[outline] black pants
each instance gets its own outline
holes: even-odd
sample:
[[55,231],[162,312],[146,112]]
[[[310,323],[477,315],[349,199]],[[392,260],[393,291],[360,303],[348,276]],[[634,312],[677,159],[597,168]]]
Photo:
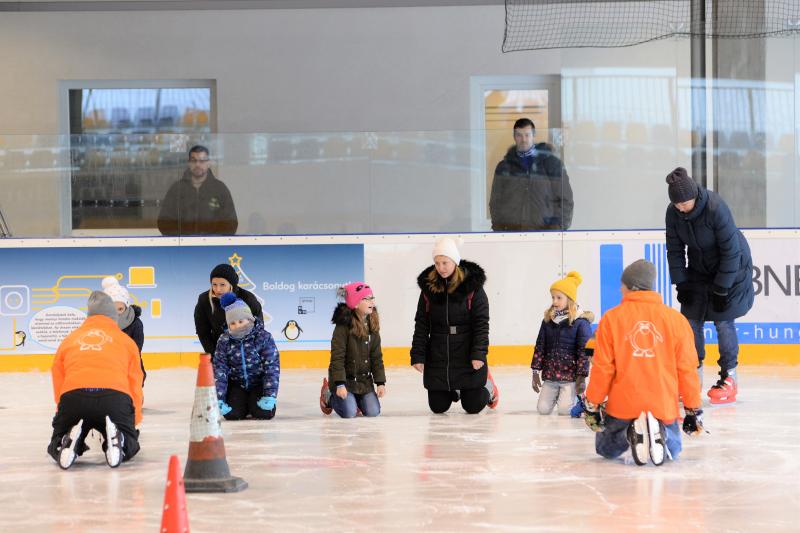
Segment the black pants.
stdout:
[[246,418],[249,414],[255,419],[272,419],[276,411],[276,407],[268,411],[261,409],[257,404],[258,400],[263,396],[263,389],[260,385],[247,390],[235,383],[229,382],[226,402],[232,409],[228,414],[224,416],[226,420],[241,420]]
[[[484,387],[470,389],[460,389],[460,399],[463,409],[470,414],[476,414],[483,410],[489,402],[490,398],[488,390]],[[452,391],[436,391],[428,390],[428,400],[430,409],[435,413],[443,413],[447,411],[454,401],[454,396]]]
[[[84,441],[90,430],[94,429],[105,437],[105,419],[107,415],[125,437],[122,448],[124,454],[123,461],[129,460],[137,454],[140,448],[138,441],[139,431],[135,429],[135,414],[132,400],[127,394],[109,389],[98,391],[87,391],[79,389],[62,394],[58,406],[57,412],[52,421],[53,432],[47,452],[58,461],[62,437],[70,432],[79,420],[83,419],[82,431],[75,448],[77,455],[81,455],[88,449]],[[102,450],[107,449],[105,441]]]

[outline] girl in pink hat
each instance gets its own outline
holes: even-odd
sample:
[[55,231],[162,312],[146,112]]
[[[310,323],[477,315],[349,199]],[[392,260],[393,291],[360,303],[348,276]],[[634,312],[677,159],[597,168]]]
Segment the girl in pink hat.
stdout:
[[331,355],[328,378],[323,379],[320,400],[320,407],[323,413],[328,415],[334,410],[341,418],[353,418],[360,412],[365,416],[372,417],[380,415],[380,398],[384,396],[386,380],[379,331],[379,318],[371,288],[365,282],[354,282],[338,289],[338,295],[344,301],[335,308],[332,321],[335,325],[331,342]]

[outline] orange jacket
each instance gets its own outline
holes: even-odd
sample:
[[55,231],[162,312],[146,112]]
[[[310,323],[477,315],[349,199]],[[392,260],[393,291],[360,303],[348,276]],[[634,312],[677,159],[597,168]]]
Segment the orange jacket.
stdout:
[[80,327],[67,336],[58,347],[51,370],[55,400],[57,405],[63,393],[82,388],[108,388],[127,394],[131,397],[135,410],[135,424],[140,424],[142,417],[141,409],[143,400],[142,383],[143,376],[137,346],[130,337],[123,333],[111,318],[101,315],[94,315],[87,318]]
[[596,332],[597,345],[585,398],[596,405],[608,399],[605,412],[619,419],[634,419],[643,411],[649,411],[658,419],[667,424],[671,423],[679,416],[678,401],[680,395],[686,407],[697,408],[701,407],[699,378],[697,373],[698,359],[692,330],[686,318],[677,311],[663,304],[660,295],[653,291],[634,291],[624,295],[621,304],[604,313]]

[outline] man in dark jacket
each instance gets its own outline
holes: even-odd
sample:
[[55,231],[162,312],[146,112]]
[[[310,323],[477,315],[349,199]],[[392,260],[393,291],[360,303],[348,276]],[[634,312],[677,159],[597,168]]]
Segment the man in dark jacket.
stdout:
[[698,186],[683,168],[678,167],[667,176],[670,204],[667,209],[665,222],[667,254],[672,283],[676,284],[678,300],[681,304],[681,312],[689,321],[694,333],[700,368],[705,357],[704,321],[713,321],[717,330],[720,356],[720,379],[707,393],[713,403],[729,403],[735,401],[737,392],[736,368],[738,363],[738,340],[734,320],[746,314],[753,305],[754,297],[752,260],[748,242],[736,226],[728,206],[717,193]]
[[227,235],[235,235],[238,225],[238,221],[233,201],[230,192],[224,183],[216,178],[210,168],[209,152],[207,148],[197,145],[190,149],[187,169],[180,180],[172,184],[163,200],[157,223],[162,235],[206,235],[210,234]]
[[552,147],[546,143],[533,144],[535,129],[533,122],[526,118],[520,118],[514,125],[514,135],[515,145],[510,148],[505,157],[496,167],[490,198],[490,213],[493,231],[528,231],[552,229],[566,230],[571,226],[574,202],[568,175],[560,159],[554,155]]
[[263,315],[261,303],[254,294],[238,286],[239,276],[231,265],[223,263],[214,267],[210,274],[211,289],[200,293],[194,312],[194,317],[196,332],[205,353],[214,355],[218,340],[227,327],[225,312],[220,303],[220,299],[226,292],[231,292],[244,302],[251,311],[254,317],[263,321]]

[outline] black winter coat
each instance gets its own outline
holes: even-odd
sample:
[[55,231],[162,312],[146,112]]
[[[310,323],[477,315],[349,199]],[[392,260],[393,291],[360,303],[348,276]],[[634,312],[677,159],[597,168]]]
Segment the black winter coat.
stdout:
[[[213,297],[210,290],[200,293],[194,312],[194,317],[196,332],[205,353],[214,355],[218,339],[227,328],[224,310],[221,306],[219,298]],[[260,303],[254,294],[238,286],[233,289],[238,298],[243,300],[247,304],[255,318],[263,319],[262,308]]]
[[129,306],[133,309],[135,318],[127,327],[121,330],[125,333],[135,342],[141,355],[144,341],[143,324],[140,318],[142,312],[141,307],[134,305]]
[[569,229],[572,221],[574,202],[568,175],[560,159],[553,155],[550,147],[545,143],[541,143],[536,146],[537,153],[529,171],[523,161],[517,154],[515,145],[511,147],[504,158],[496,167],[490,198],[490,212],[493,231],[524,231],[550,229]]
[[135,318],[127,327],[121,330],[125,333],[134,341],[138,348],[140,357],[140,363],[143,376],[143,385],[146,378],[146,372],[143,363],[142,352],[144,340],[143,324],[140,318],[142,312],[141,307],[132,304],[130,307],[133,309]]
[[352,316],[351,310],[341,302],[335,309],[332,321],[335,325],[331,343],[331,356],[329,368],[329,383],[330,391],[334,394],[338,384],[345,384],[348,392],[361,395],[374,391],[374,384],[382,385],[386,383],[386,379],[381,348],[380,333],[371,331],[367,339],[357,337],[350,332]]
[[158,227],[162,235],[204,235],[209,234],[234,235],[238,227],[238,220],[230,191],[224,183],[216,178],[209,169],[206,179],[199,188],[194,187],[190,172],[186,170],[181,179],[171,185],[163,199],[157,222]]
[[537,339],[531,364],[531,369],[542,371],[542,379],[546,381],[575,381],[578,376],[588,377],[589,371],[589,358],[585,348],[587,342],[592,336],[591,324],[594,319],[593,313],[584,311],[571,325],[567,318],[559,323],[550,320],[542,321]]
[[[695,207],[687,214],[681,213],[671,204],[667,207],[665,224],[667,255],[672,283],[685,288],[693,294],[691,305],[682,305],[680,312],[690,319],[710,321],[731,320],[745,315],[754,303],[754,290],[752,281],[753,269],[750,248],[744,236],[736,226],[728,206],[717,193],[700,188]],[[709,300],[715,286],[727,290],[729,306],[724,312],[715,312]]]
[[472,262],[462,260],[459,265],[465,272],[466,276],[462,283],[451,293],[446,292],[446,281],[437,275],[435,283],[429,284],[428,276],[436,267],[430,266],[419,275],[417,280],[421,291],[415,318],[415,327],[411,351],[411,364],[424,363],[423,381],[425,389],[444,391],[481,388],[486,385],[488,366],[484,365],[479,371],[472,368],[472,359],[486,362],[489,343],[489,302],[483,287],[486,280],[485,272],[480,266]]

